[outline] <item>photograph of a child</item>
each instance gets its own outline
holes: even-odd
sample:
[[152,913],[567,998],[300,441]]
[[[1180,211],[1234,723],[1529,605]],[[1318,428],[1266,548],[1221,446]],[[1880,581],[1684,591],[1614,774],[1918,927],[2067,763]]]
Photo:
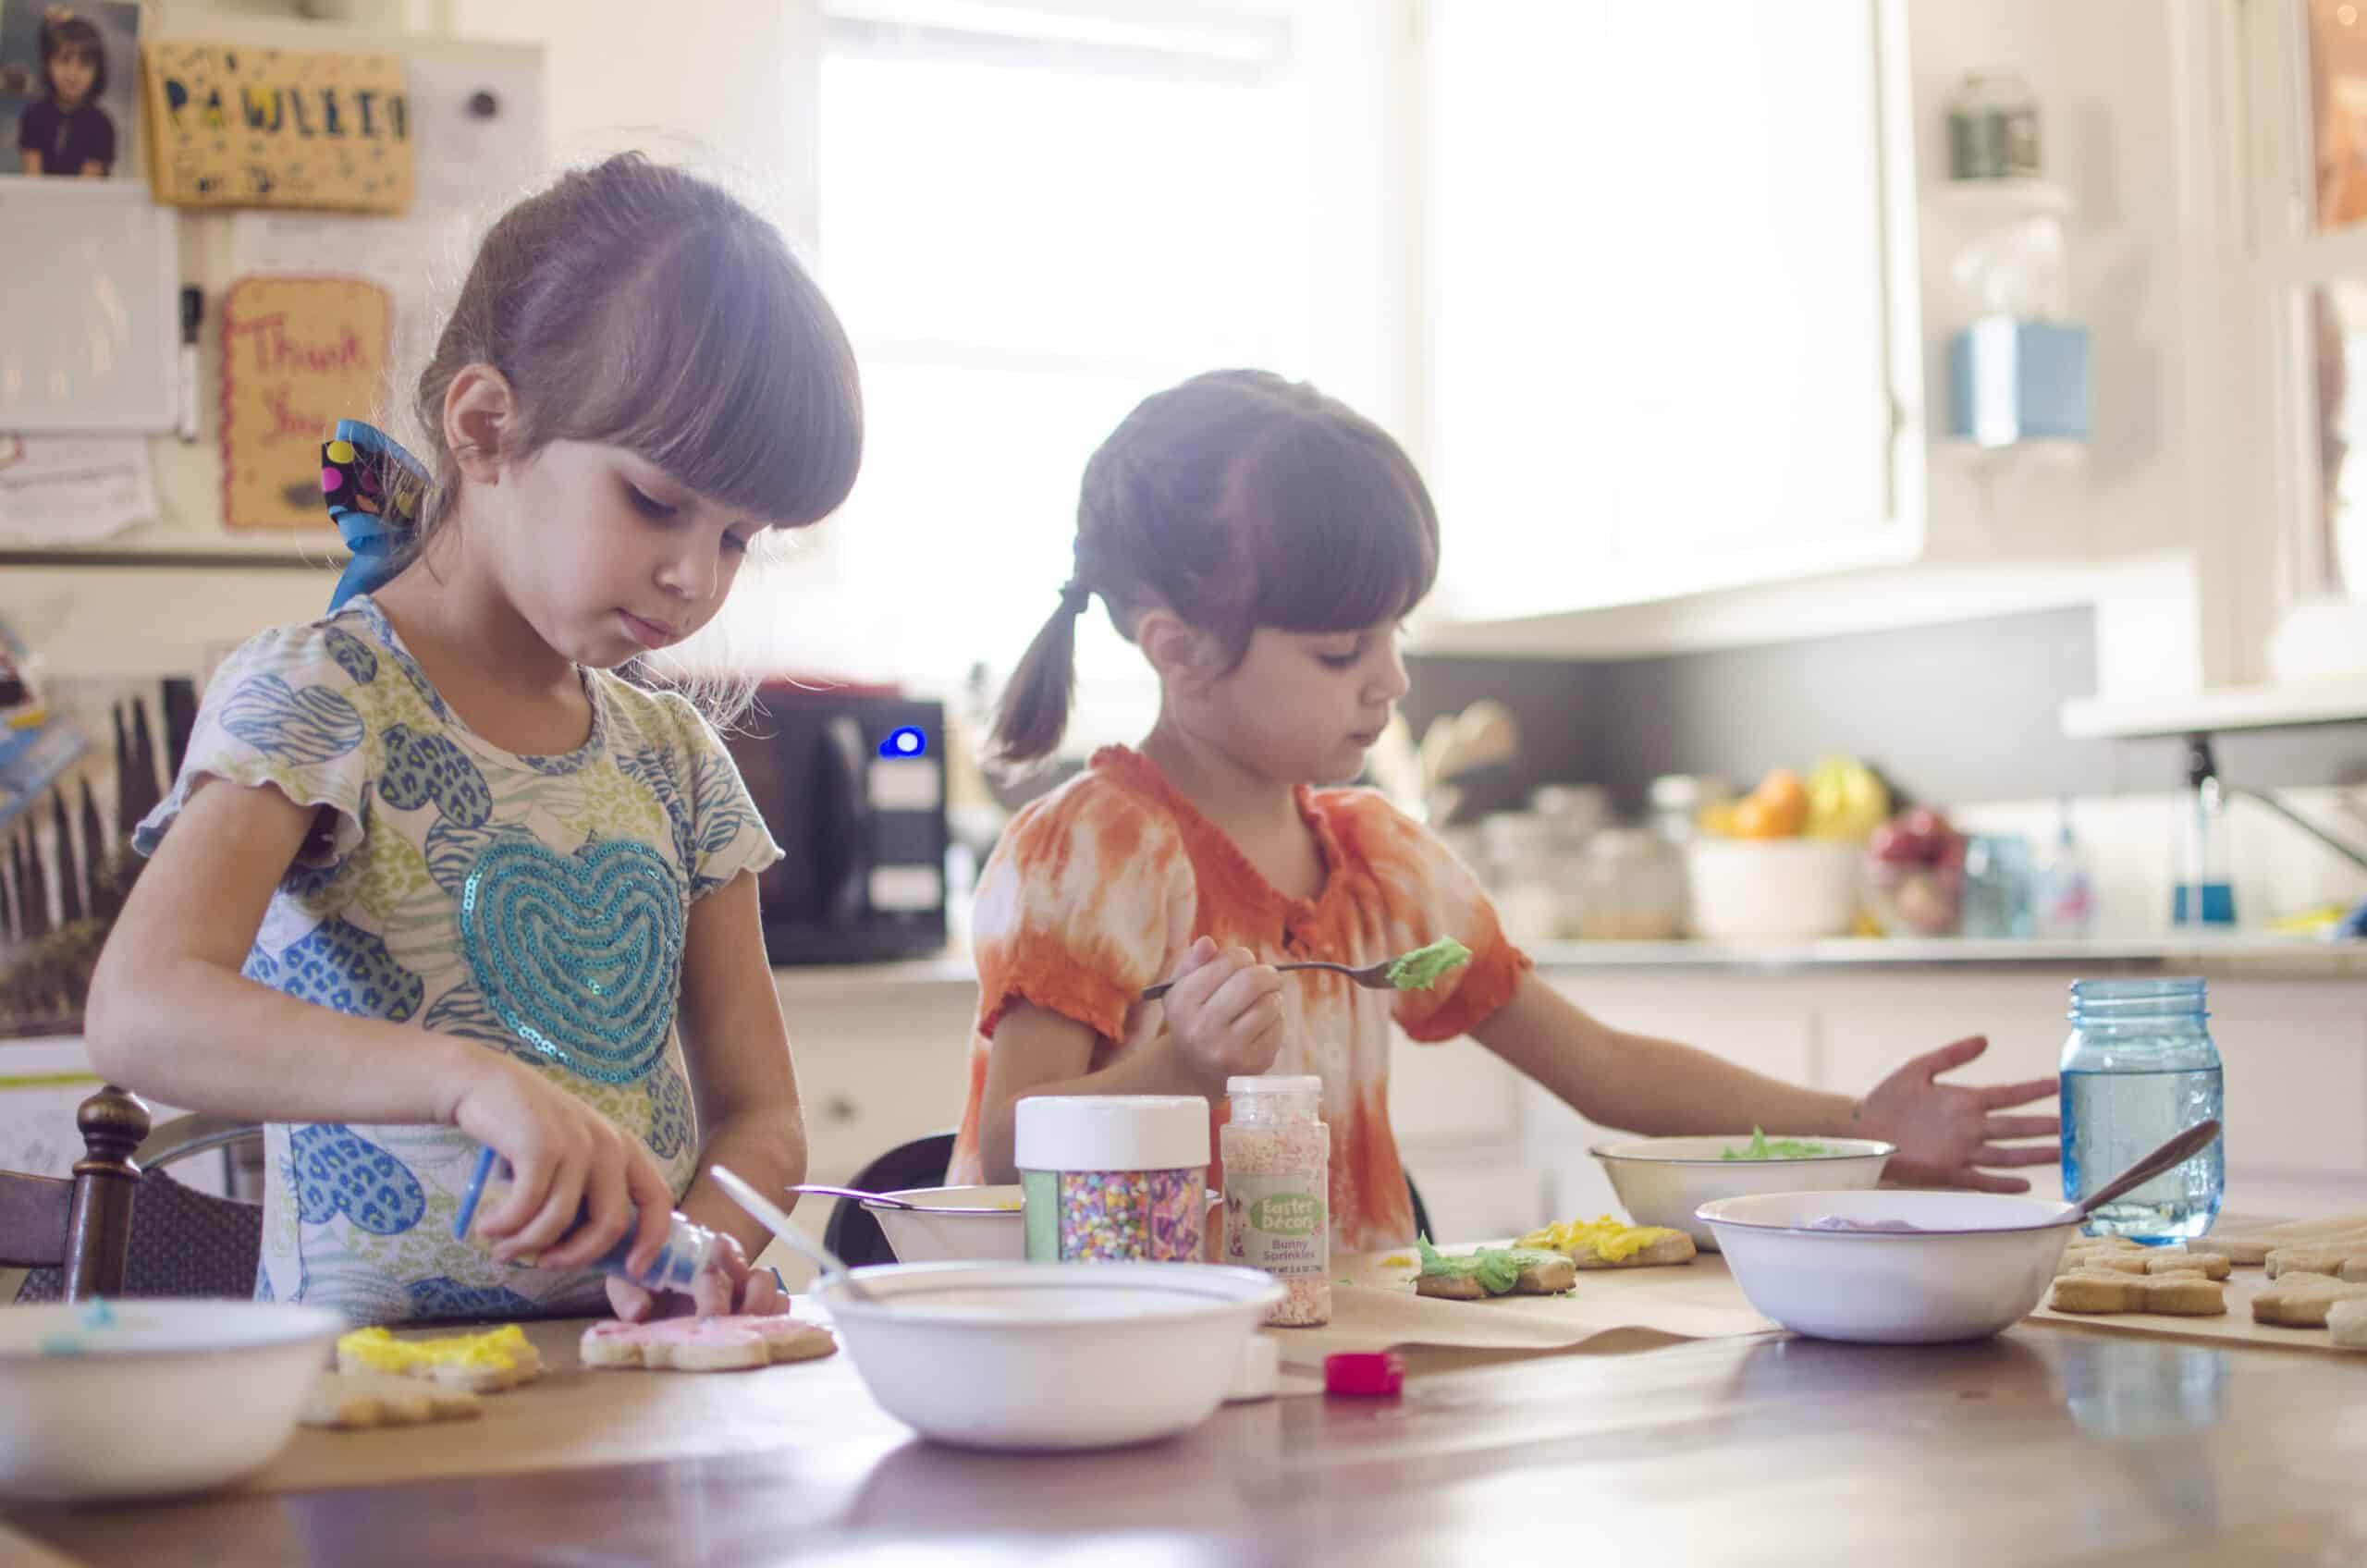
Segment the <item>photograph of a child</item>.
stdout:
[[104,178],[127,170],[135,136],[140,6],[130,0],[0,0],[0,124],[15,124],[18,157],[4,172],[34,176]]

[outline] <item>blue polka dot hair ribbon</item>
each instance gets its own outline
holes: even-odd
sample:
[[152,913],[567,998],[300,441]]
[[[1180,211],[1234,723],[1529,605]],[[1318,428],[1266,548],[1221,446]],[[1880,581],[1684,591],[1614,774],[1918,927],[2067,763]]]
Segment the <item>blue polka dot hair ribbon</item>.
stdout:
[[321,479],[325,505],[352,556],[335,590],[328,607],[334,611],[355,594],[374,592],[396,576],[400,552],[415,528],[430,480],[428,470],[396,442],[366,422],[338,421],[332,438],[323,445]]

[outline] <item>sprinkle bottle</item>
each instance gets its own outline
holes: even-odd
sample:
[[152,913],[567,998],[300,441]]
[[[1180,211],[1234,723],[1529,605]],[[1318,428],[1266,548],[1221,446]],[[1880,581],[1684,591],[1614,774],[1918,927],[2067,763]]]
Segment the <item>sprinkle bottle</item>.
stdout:
[[[666,1242],[646,1271],[630,1272],[626,1260],[636,1240],[637,1228],[631,1226],[608,1251],[583,1267],[619,1278],[653,1292],[688,1292],[695,1277],[714,1260],[719,1241],[716,1232],[675,1212]],[[480,1207],[497,1207],[512,1185],[512,1169],[489,1147],[483,1149],[462,1197],[451,1229],[455,1239],[468,1240]]]
[[1285,1286],[1288,1294],[1269,1312],[1266,1321],[1274,1326],[1315,1326],[1329,1323],[1332,1303],[1329,1258],[1329,1130],[1319,1118],[1321,1079],[1309,1075],[1234,1076],[1227,1081],[1230,1115],[1220,1135],[1224,1194],[1226,1262],[1264,1269]]

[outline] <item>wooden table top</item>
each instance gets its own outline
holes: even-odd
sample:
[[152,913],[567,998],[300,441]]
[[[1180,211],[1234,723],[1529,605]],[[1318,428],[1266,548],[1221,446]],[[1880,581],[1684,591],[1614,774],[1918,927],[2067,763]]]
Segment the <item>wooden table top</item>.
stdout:
[[837,1432],[819,1423],[765,1452],[454,1481],[259,1494],[141,1507],[21,1510],[5,1518],[29,1542],[91,1562],[728,1562],[958,1561],[965,1564],[1226,1564],[1707,1562],[2164,1563],[2367,1558],[2367,1356],[2213,1347],[2023,1325],[1993,1341],[1948,1347],[1863,1348],[1775,1336],[1706,1341],[1620,1357],[1551,1356],[1472,1366],[1417,1352],[1403,1398],[1379,1402],[1298,1398],[1227,1408],[1184,1439],[1134,1451],[1064,1457],[980,1455],[926,1445],[865,1405]]

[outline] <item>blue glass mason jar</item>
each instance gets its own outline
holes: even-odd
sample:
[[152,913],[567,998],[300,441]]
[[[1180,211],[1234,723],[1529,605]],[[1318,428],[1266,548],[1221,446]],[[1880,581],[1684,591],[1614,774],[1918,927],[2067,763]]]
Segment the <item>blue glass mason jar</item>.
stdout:
[[[2223,1119],[2222,1061],[2206,1026],[2205,983],[2201,977],[2073,982],[2070,1033],[2060,1061],[2062,1170],[2065,1199],[2073,1204],[2177,1133],[2205,1120]],[[2224,1191],[2224,1134],[2198,1155],[2097,1210],[2085,1228],[2091,1234],[2123,1235],[2142,1243],[2160,1243],[2202,1235],[2220,1211]]]

